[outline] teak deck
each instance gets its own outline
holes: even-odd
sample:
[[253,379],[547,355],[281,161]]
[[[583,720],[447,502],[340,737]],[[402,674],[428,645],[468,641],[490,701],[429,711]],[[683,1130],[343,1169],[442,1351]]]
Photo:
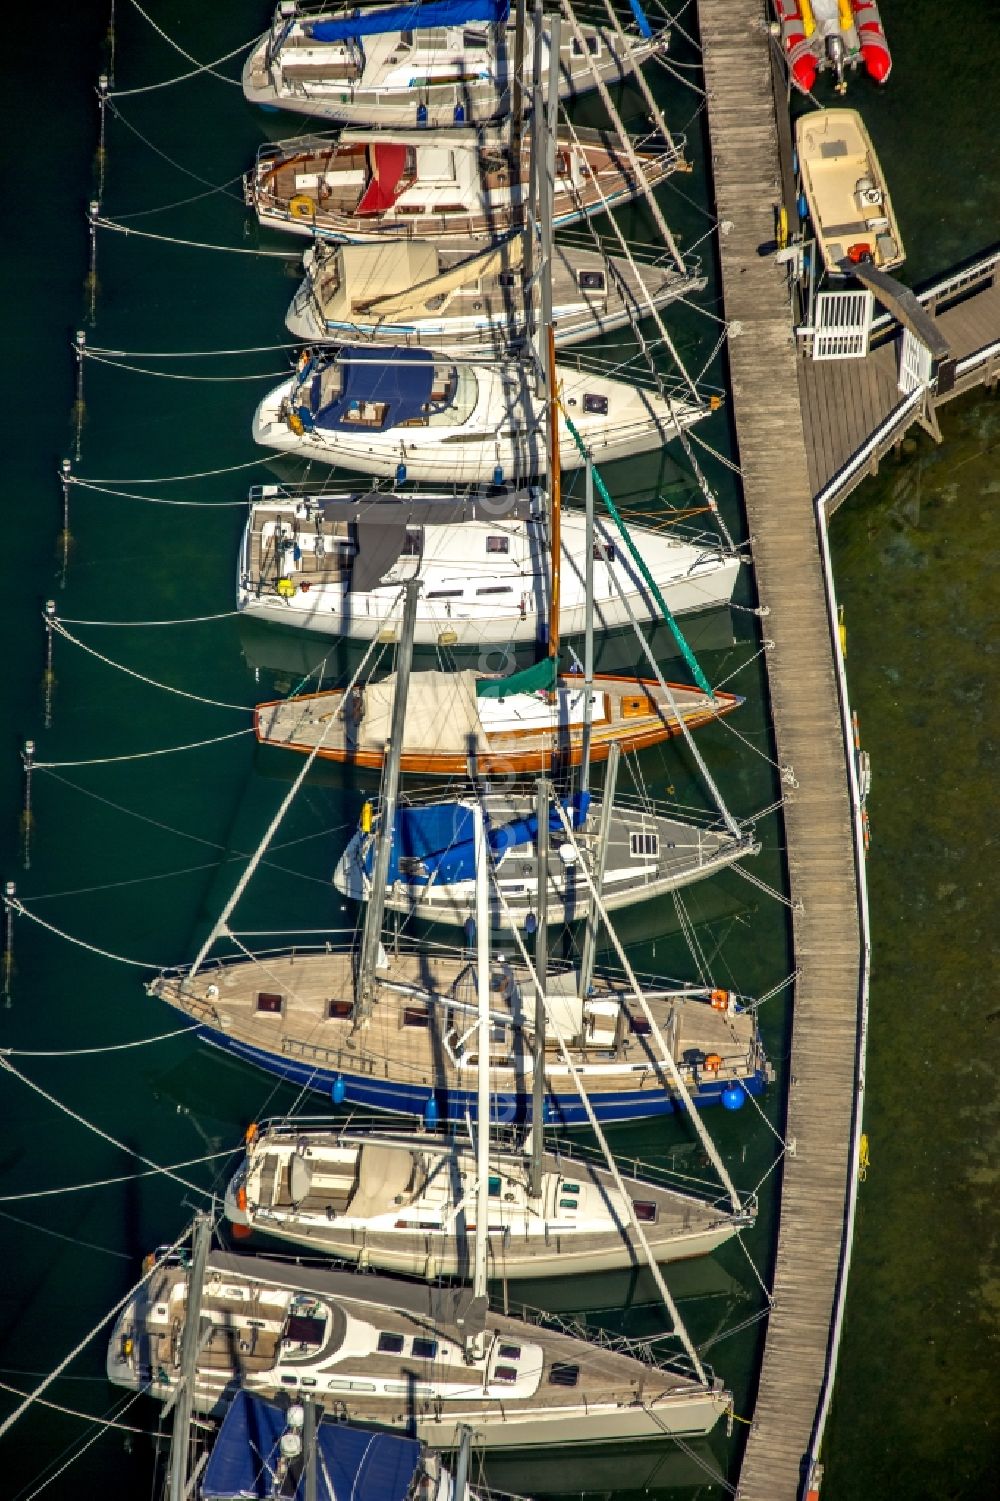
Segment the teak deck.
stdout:
[[739,1494],[746,1501],[790,1501],[798,1494],[822,1385],[842,1240],[852,1114],[861,949],[847,773],[816,529],[785,270],[757,249],[772,238],[781,185],[767,30],[761,0],[699,0],[717,216],[733,226],[719,241],[727,321],[742,325],[729,341],[729,360],[743,487],[761,601],[771,608],[766,631],[775,644],[767,659],[778,760],[792,769],[797,784],[784,787],[784,818],[790,888],[801,908],[793,913],[796,983],[786,1134],[796,1144],[785,1160],[773,1297],[754,1418],[743,1462]]

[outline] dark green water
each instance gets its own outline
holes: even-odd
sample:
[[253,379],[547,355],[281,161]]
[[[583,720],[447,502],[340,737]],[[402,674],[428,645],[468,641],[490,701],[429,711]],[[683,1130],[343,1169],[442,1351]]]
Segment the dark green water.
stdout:
[[[247,729],[246,713],[202,705],[147,687],[57,640],[52,729],[43,730],[44,637],[38,609],[50,595],[66,620],[168,620],[230,611],[243,497],[264,466],[192,482],[111,488],[203,504],[176,506],[74,491],[68,578],[61,588],[59,460],[73,448],[74,367],[68,340],[86,317],[87,240],[82,211],[93,190],[97,113],[93,94],[106,22],[105,5],[48,9],[59,52],[47,65],[43,100],[26,28],[8,46],[8,94],[33,136],[8,162],[9,201],[31,205],[4,245],[10,291],[6,411],[17,414],[8,490],[8,541],[3,602],[9,708],[0,773],[5,875],[40,917],[135,965],[84,952],[22,919],[16,926],[14,991],[0,1040],[15,1051],[108,1047],[174,1030],[175,1016],[144,997],[141,981],[159,967],[191,958],[297,768],[255,752],[250,734],[183,755],[35,774],[30,871],[21,867],[19,747],[30,734],[47,761],[127,755]],[[201,1195],[156,1175],[10,1076],[3,1079],[5,1196],[124,1177],[97,1189],[0,1202],[5,1272],[0,1298],[0,1382],[27,1391],[81,1341],[131,1285],[144,1252],[178,1233]],[[11,1060],[33,1083],[138,1154],[168,1165],[232,1149],[249,1119],[293,1106],[294,1094],[179,1037],[123,1052]],[[208,253],[107,235],[99,238],[97,315],[90,343],[133,351],[237,348],[277,344],[295,276],[293,261]],[[80,473],[118,483],[253,463],[248,417],[267,382],[157,380],[87,362]],[[204,190],[138,138],[215,185],[237,177],[273,120],[248,110],[237,90],[209,78],[120,102],[125,122],[109,119],[104,206],[113,218],[160,207]],[[149,1494],[157,1413],[106,1386],[102,1331],[45,1395],[70,1410],[117,1416],[140,1431],[97,1433],[76,1417],[36,1405],[3,1442],[3,1496],[71,1496],[96,1485],[107,1498]],[[79,628],[81,638],[134,670],[209,698],[241,706],[286,691],[323,653],[314,642],[222,621],[170,629]],[[358,791],[325,774],[307,784],[236,915],[241,931],[354,924],[328,886],[329,873],[357,813]],[[689,634],[711,678],[748,695],[738,719],[704,733],[700,742],[732,809],[746,816],[774,801],[763,683],[749,616],[694,623]],[[543,1493],[707,1495],[706,1465],[734,1474],[741,1436],[718,1434],[689,1453],[672,1446],[496,1469],[504,1484]],[[789,971],[784,910],[730,873],[685,895],[684,905],[717,980],[762,993]],[[692,1332],[748,1412],[759,1333],[760,1289],[739,1246],[670,1275]],[[268,6],[208,8],[179,0],[149,11],[195,57],[219,57],[265,22]],[[603,1278],[570,1289],[534,1289],[535,1302],[581,1306],[606,1327],[644,1335],[665,1326],[645,1283]],[[237,182],[231,192],[128,223],[160,232],[254,249]],[[631,913],[622,933],[640,966],[686,976],[694,972],[672,903]],[[115,63],[119,88],[173,76],[187,67],[119,0]],[[911,201],[892,177],[914,277],[989,241],[975,208],[963,224],[910,229]],[[754,1188],[773,1162],[774,1137],[757,1115],[712,1115],[717,1140],[740,1186]],[[898,1345],[899,1326],[882,1307],[859,1336],[851,1323],[832,1445],[857,1456],[851,1394],[872,1403],[851,1348]],[[707,229],[696,98],[672,99],[669,116],[688,131],[696,172],[667,190],[668,213],[690,245]],[[656,492],[683,504],[694,486],[670,461],[610,467],[612,493],[655,508]],[[619,1130],[613,1144],[624,1153],[694,1165],[698,1155],[680,1123]],[[673,746],[642,760],[645,785],[704,807],[685,754]],[[783,997],[761,1014],[778,1078],[765,1109],[778,1120],[787,1046]],[[849,548],[844,586],[852,623],[852,677],[883,792],[883,756],[863,701]],[[914,99],[927,54],[895,40],[894,101]],[[281,371],[283,355],[186,363],[183,372],[216,376]],[[878,859],[892,860],[896,886],[884,891],[885,920],[896,925],[906,850],[889,856],[881,802],[873,801]],[[774,886],[782,884],[781,829],[772,814],[757,826],[765,847],[755,872]],[[897,115],[861,84],[854,91],[887,158]],[[766,1276],[774,1228],[768,1183],[747,1251]],[[675,319],[681,348],[707,357],[716,336],[701,319]],[[179,1170],[198,1189],[216,1188],[230,1167],[227,1158]],[[963,1442],[985,1406],[962,1364]],[[721,469],[712,473],[733,531],[743,532],[736,501]],[[874,1124],[872,1194],[890,1155]],[[953,1132],[945,1158],[968,1167],[966,1138]],[[881,1230],[913,1241],[913,1219],[902,1213]],[[897,1444],[880,1426],[864,1468]],[[986,1118],[972,1086],[962,1094],[980,1133]],[[920,971],[956,970],[945,945]],[[908,141],[915,203],[924,156]],[[909,7],[908,27],[929,26],[930,6]],[[634,648],[617,641],[604,660],[638,660]],[[725,449],[725,421],[717,417],[704,436]],[[909,1031],[902,1020],[885,1045],[890,1060]],[[951,878],[975,907],[965,865]],[[929,603],[937,579],[911,569]],[[38,190],[42,141],[53,166]],[[905,1367],[898,1383],[918,1401]],[[948,655],[931,632],[923,647]]]

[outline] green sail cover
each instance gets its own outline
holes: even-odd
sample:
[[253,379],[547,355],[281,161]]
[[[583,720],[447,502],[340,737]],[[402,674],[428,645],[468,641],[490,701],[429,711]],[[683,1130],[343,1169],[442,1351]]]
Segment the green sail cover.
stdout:
[[504,698],[513,694],[533,692],[553,688],[558,674],[558,657],[548,657],[527,668],[504,677],[478,679],[476,685],[476,697]]

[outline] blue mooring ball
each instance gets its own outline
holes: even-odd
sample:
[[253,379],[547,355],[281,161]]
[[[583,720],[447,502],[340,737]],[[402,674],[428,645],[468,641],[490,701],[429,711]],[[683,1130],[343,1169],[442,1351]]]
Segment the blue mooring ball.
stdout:
[[733,1083],[726,1086],[722,1093],[721,1102],[724,1108],[731,1111],[737,1111],[744,1107],[745,1099],[745,1092],[739,1084]]
[[334,1080],[331,1087],[331,1099],[334,1105],[340,1106],[346,1098],[346,1085],[342,1075],[338,1075]]
[[428,1099],[424,1108],[423,1117],[425,1126],[429,1129],[434,1129],[438,1122],[438,1108],[436,1100],[432,1094]]

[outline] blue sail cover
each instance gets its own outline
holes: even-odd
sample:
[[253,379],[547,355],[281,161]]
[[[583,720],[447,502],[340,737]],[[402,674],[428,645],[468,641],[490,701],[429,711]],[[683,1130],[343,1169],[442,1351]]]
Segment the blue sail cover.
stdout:
[[422,5],[418,3],[359,12],[348,18],[316,22],[308,31],[312,39],[321,42],[334,42],[387,32],[415,30],[435,26],[459,26],[471,21],[504,23],[509,13],[509,0],[434,0]]
[[[326,1419],[320,1421],[317,1431],[319,1458],[316,1479],[317,1501],[405,1501],[421,1455],[418,1441],[396,1434],[366,1432]],[[281,1436],[287,1426],[283,1408],[241,1390],[237,1392],[221,1426],[206,1467],[201,1490],[204,1501],[271,1501]],[[292,1501],[301,1501],[305,1489],[301,1476],[294,1492],[281,1492]]]
[[[418,807],[405,807],[397,810],[387,878],[389,885],[399,881],[406,885],[425,886],[434,877],[439,886],[475,879],[473,814],[471,808],[459,803],[441,803]],[[494,859],[499,860],[513,847],[534,842],[537,835],[537,817],[532,815],[487,829],[487,840]],[[562,802],[574,829],[580,829],[585,822],[591,798],[589,793],[577,793]],[[551,809],[548,822],[552,832],[561,832],[562,825],[556,810]],[[368,876],[372,875],[375,846],[373,840],[366,853],[365,865]],[[420,862],[419,869],[409,862]]]
[[381,429],[422,416],[433,386],[434,355],[430,351],[399,346],[382,349],[352,348],[341,353],[337,361],[342,372],[342,390],[325,407],[317,408],[321,397],[321,373],[317,370],[308,383],[309,407],[299,410],[306,424],[326,429],[347,428],[354,431],[373,424],[366,419],[365,403],[385,403],[386,409],[382,421],[376,425]]

